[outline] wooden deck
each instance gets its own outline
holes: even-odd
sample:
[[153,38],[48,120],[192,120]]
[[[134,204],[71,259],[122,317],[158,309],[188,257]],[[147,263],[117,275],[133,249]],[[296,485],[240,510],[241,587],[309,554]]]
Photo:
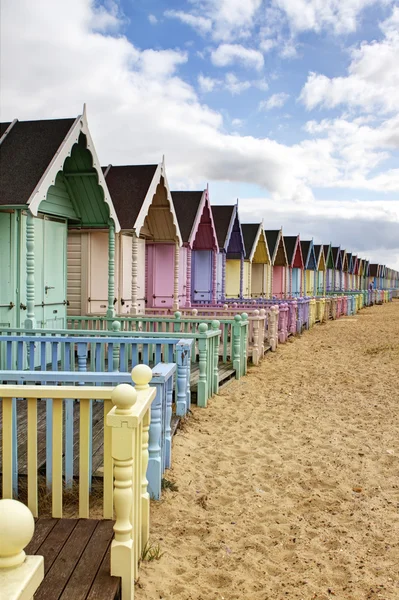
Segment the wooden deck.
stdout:
[[120,600],[120,578],[110,576],[110,546],[113,535],[113,522],[109,520],[84,520],[41,518],[36,521],[35,534],[25,553],[30,555],[36,554],[44,557],[45,578],[35,595],[35,600]]

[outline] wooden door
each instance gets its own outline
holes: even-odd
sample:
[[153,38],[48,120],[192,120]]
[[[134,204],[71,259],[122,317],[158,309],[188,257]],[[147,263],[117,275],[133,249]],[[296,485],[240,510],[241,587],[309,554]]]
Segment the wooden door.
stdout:
[[292,296],[294,297],[298,297],[300,296],[301,288],[301,269],[297,268],[293,268],[292,271]]
[[89,237],[89,258],[88,281],[88,314],[96,315],[97,314],[105,314],[108,306],[108,233],[104,232],[90,232]]
[[154,244],[152,253],[153,261],[152,278],[153,276],[153,306],[169,308],[173,306],[174,278],[174,262],[175,246],[171,244]]
[[217,283],[216,296],[218,301],[222,300],[222,295],[223,285],[222,281],[223,277],[223,254],[224,253],[220,252],[217,255]]
[[42,247],[43,251],[42,292],[41,296],[43,304],[43,327],[47,329],[59,329],[66,328],[66,259],[67,227],[66,222],[61,222],[43,219],[43,238]]
[[6,213],[0,212],[0,327],[14,327],[18,324],[16,322],[18,309],[17,308],[16,286],[15,259],[15,252],[13,240],[13,224],[14,215],[11,213]]
[[212,275],[212,256],[213,252],[210,250],[196,250],[192,252],[192,281],[193,301],[204,301],[209,302],[211,299]]
[[273,296],[279,299],[283,298],[284,294],[284,267],[280,266],[273,266]]
[[265,286],[264,275],[265,270],[264,267],[265,265],[261,263],[252,263],[250,268],[252,268],[251,285],[251,296],[256,298],[264,294],[265,290]]

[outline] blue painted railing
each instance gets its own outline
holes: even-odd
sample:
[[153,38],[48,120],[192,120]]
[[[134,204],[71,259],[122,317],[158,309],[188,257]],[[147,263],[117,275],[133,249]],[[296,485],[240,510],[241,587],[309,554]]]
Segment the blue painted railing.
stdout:
[[[149,460],[147,472],[150,496],[155,499],[159,499],[161,494],[161,482],[164,471],[171,466],[172,446],[171,420],[172,416],[172,400],[176,365],[169,363],[159,363],[152,370],[153,375],[150,385],[156,388],[156,395],[151,408],[151,420],[149,432]],[[130,372],[66,372],[59,371],[51,373],[51,384],[77,385],[115,386],[121,383],[132,383]],[[74,399],[64,399],[65,429],[64,452],[64,474],[66,487],[70,487],[73,481],[74,445],[74,432],[73,411]],[[42,371],[0,371],[0,380],[1,384],[36,385],[44,386],[48,383],[49,373]],[[48,398],[46,402],[46,475],[47,487],[51,488],[52,474],[52,399]],[[17,436],[18,398],[13,398],[13,483],[14,493],[17,494],[18,470],[18,446]],[[180,402],[184,401],[186,381],[180,382]],[[92,454],[90,450],[90,464],[89,473],[90,485],[92,478]],[[93,434],[93,421],[91,413],[90,424],[91,422],[90,441]],[[92,400],[90,404],[92,410]]]

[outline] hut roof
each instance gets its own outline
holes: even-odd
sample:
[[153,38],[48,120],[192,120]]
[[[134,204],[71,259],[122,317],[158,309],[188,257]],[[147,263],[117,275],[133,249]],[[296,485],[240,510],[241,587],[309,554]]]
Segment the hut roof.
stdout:
[[257,235],[259,230],[260,224],[242,224],[241,227],[244,240],[245,250],[246,248],[245,257],[246,259],[250,259],[254,244],[257,240]]
[[[55,120],[17,121],[13,124],[9,123],[1,123],[0,130],[1,138],[0,155],[0,205],[22,205],[27,204],[34,190],[69,132],[77,119],[53,119]],[[6,135],[6,130],[12,126]]]
[[122,229],[132,229],[140,212],[142,206],[158,166],[159,165],[129,165],[127,166],[120,166],[102,167],[104,172],[107,185]]
[[299,236],[284,236],[284,242],[285,246],[289,265],[291,265],[294,259],[295,251],[297,243],[298,237]]
[[213,218],[216,230],[219,248],[222,249],[227,248],[228,242],[228,236],[231,222],[233,214],[236,208],[236,205],[212,205],[212,210]]
[[202,198],[204,191],[173,191],[171,193],[183,242],[189,242],[191,233],[195,222],[196,217]]

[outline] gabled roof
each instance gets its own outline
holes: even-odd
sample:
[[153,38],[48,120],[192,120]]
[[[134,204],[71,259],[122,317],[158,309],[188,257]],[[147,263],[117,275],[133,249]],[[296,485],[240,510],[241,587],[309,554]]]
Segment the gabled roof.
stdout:
[[347,259],[347,254],[345,249],[341,249],[340,252],[340,257],[342,269],[343,271],[347,271],[348,266]]
[[331,244],[327,245],[323,245],[323,249],[325,260],[326,267],[327,269],[331,269],[333,267],[329,266],[333,263],[333,260],[331,248]]
[[159,184],[164,185],[167,201],[178,240],[181,244],[181,235],[165,171],[165,163],[146,165],[130,165],[101,167],[121,225],[123,230],[134,230],[138,237],[148,214]]
[[316,261],[316,268],[319,269],[320,263],[322,256],[324,259],[324,264],[326,268],[326,262],[324,254],[324,250],[323,245],[314,245],[314,250]]
[[0,205],[7,206],[19,206],[28,205],[31,213],[36,216],[42,201],[46,199],[48,190],[55,182],[58,173],[64,169],[65,161],[71,156],[74,147],[79,141],[81,134],[85,136],[86,148],[90,153],[92,160],[92,166],[89,174],[96,176],[96,183],[102,188],[104,196],[103,200],[108,206],[109,216],[114,220],[116,232],[120,229],[119,223],[100,166],[88,126],[85,107],[83,113],[75,119],[62,119],[27,121],[15,121],[2,124],[0,128]]
[[[213,221],[215,225],[219,248],[220,249],[238,256],[242,251],[245,256],[245,246],[241,226],[238,215],[238,203],[234,205],[212,205]],[[238,223],[238,230],[240,242],[240,251],[238,248],[233,250],[229,249],[230,241],[236,222]]]
[[189,242],[198,211],[203,197],[204,191],[172,191],[171,193],[182,237],[183,242]]
[[348,273],[352,273],[353,266],[352,257],[352,253],[346,253],[347,267],[347,269]]
[[374,276],[378,276],[378,271],[379,265],[377,264],[370,264],[369,267],[369,276],[376,277]]
[[158,165],[134,165],[102,167],[105,175],[106,182],[112,198],[122,229],[132,229],[136,221],[154,177]]
[[340,247],[331,247],[331,251],[333,258],[334,268],[337,269],[338,267],[340,255]]
[[317,263],[312,240],[308,241],[302,240],[300,242],[301,244],[302,254],[304,258],[304,263],[305,269],[315,269]]
[[[288,260],[284,240],[281,229],[279,230],[265,230],[265,234],[267,241],[272,265],[279,266],[284,266],[288,265]],[[280,264],[275,265],[276,261]]]
[[209,210],[210,225],[212,232],[212,246],[218,247],[216,230],[213,219],[212,210],[209,201],[208,189],[201,191],[177,191],[171,192],[174,205],[182,237],[183,243],[188,243],[193,246],[206,206]]
[[[284,243],[287,257],[288,264],[291,268],[295,268],[294,267],[303,269],[304,265],[301,247],[299,238],[299,234],[298,236],[283,236]],[[300,266],[296,266],[297,260],[298,255],[299,257]]]

